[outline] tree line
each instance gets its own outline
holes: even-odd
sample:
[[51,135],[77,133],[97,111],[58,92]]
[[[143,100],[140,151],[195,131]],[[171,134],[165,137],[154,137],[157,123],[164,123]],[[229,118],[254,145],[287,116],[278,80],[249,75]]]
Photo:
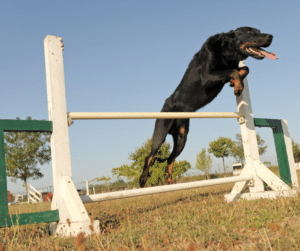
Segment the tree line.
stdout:
[[[5,132],[4,136],[6,169],[7,175],[14,182],[18,179],[22,180],[27,191],[27,179],[39,179],[44,176],[37,164],[42,165],[51,161],[51,149],[49,144],[51,135],[49,132]],[[237,162],[245,163],[244,153],[243,149],[242,138],[240,134],[236,134],[236,137],[234,141],[226,137],[221,137],[209,143],[209,147],[207,150],[204,148],[197,154],[195,167],[203,172],[208,180],[209,179],[213,161],[212,156],[222,159],[224,174],[226,173],[225,157],[233,156]],[[125,164],[112,169],[112,175],[120,181],[125,177],[127,182],[137,183],[143,168],[145,159],[151,151],[151,139],[147,139],[145,143],[129,155],[129,159],[132,161],[130,165]],[[166,161],[162,163],[155,161],[150,170],[150,176],[147,182],[147,186],[155,186],[164,184],[166,177],[165,170],[167,165]],[[175,180],[191,169],[191,165],[187,160],[182,161],[176,161],[173,167],[172,178]],[[158,158],[165,159],[171,154],[171,147],[170,143],[164,142],[156,155]],[[300,145],[292,140],[292,148],[294,157],[296,162],[300,162]],[[263,155],[266,151],[265,141],[257,133],[257,141],[259,149],[259,154]],[[106,184],[112,179],[109,177],[101,176],[103,177],[93,179],[92,181],[104,182]],[[32,119],[29,115],[26,120]],[[19,120],[18,116],[16,119]]]
[[[236,161],[244,163],[244,154],[241,135],[237,133],[236,137],[236,141],[232,141],[230,138],[220,137],[216,140],[209,143],[208,154],[204,148],[203,148],[201,152],[196,155],[196,168],[204,172],[205,176],[209,179],[212,166],[212,157],[209,153],[213,154],[217,158],[222,158],[223,163],[224,175],[226,172],[225,158],[230,156],[234,157]],[[119,179],[124,177],[129,182],[137,183],[143,168],[145,159],[151,151],[151,139],[148,139],[142,146],[129,155],[129,159],[132,160],[131,165],[124,165],[112,169],[113,176]],[[155,186],[164,184],[166,177],[165,170],[167,165],[167,161],[161,163],[156,160],[150,170],[150,176],[147,182],[147,186]],[[176,161],[173,167],[172,179],[178,179],[191,168],[191,164],[187,161]],[[168,157],[171,153],[171,147],[170,143],[164,142],[156,156],[159,158],[164,159]],[[265,154],[267,146],[263,146],[265,142],[257,133],[257,137],[260,155]],[[92,181],[99,181],[97,178]]]

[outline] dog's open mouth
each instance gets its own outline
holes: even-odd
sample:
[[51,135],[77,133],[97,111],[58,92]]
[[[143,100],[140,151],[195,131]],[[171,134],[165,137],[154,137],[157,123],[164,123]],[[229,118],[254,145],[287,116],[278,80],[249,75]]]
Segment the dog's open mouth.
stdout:
[[244,49],[246,50],[245,51],[254,56],[257,56],[263,58],[265,57],[269,59],[278,59],[275,54],[276,53],[271,53],[264,50],[260,48],[252,47],[248,47]]

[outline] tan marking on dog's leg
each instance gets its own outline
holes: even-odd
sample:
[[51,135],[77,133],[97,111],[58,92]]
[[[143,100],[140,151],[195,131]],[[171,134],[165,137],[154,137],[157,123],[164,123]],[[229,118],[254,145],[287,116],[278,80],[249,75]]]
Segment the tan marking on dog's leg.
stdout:
[[149,159],[147,165],[148,163],[148,167],[149,166],[153,158],[153,157],[152,155]]
[[230,87],[234,87],[236,83],[236,82],[238,79],[237,80],[239,73],[239,71],[235,70],[234,69],[234,73],[233,76],[230,77],[232,77],[230,81]]
[[239,74],[242,78],[247,72],[247,71],[243,69],[239,71]]
[[175,162],[175,160],[169,164],[166,169],[167,169],[167,180],[166,180],[168,184],[172,184],[172,169]]

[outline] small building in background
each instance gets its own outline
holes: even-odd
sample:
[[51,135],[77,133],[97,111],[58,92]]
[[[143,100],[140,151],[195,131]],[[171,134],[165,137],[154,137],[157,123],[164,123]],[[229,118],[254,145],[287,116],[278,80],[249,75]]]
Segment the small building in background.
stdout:
[[241,172],[243,168],[243,164],[240,162],[236,162],[238,163],[234,163],[232,164],[233,170],[233,175],[237,176],[240,175]]

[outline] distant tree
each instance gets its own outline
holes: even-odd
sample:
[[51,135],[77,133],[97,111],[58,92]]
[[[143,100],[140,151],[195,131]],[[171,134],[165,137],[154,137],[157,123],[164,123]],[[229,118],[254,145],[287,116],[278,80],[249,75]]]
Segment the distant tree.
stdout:
[[[44,175],[41,173],[40,168],[37,167],[38,163],[42,165],[50,162],[51,158],[51,152],[49,142],[50,142],[51,132],[5,132],[4,136],[5,146],[5,159],[7,175],[9,177],[11,177],[11,181],[14,182],[18,179],[22,180],[26,189],[26,192],[28,192],[27,181],[30,178],[36,180],[42,178]],[[33,120],[29,115],[25,120]],[[15,119],[20,120],[20,118],[18,117]]]
[[299,162],[300,162],[300,146],[299,144],[294,142],[294,140],[292,140],[292,149],[294,158],[296,163]]
[[120,179],[119,179],[112,184],[125,184],[124,180]]
[[244,152],[243,147],[241,134],[236,134],[236,140],[238,141],[235,141],[233,147],[232,147],[230,152],[231,156],[233,156],[237,162],[240,162],[244,164]]
[[229,156],[230,154],[231,148],[233,147],[234,143],[230,138],[223,137],[219,137],[218,139],[209,143],[209,147],[210,146],[208,150],[209,153],[213,153],[215,157],[220,158],[222,158],[223,162],[224,174],[226,173],[225,161],[224,158]]
[[268,167],[270,167],[272,165],[271,162],[267,161],[264,161],[263,164]]
[[[151,150],[151,141],[149,138],[141,147],[137,149],[129,155],[129,159],[133,161],[130,165],[125,164],[119,167],[112,169],[113,176],[115,176],[118,178],[122,177],[126,177],[127,181],[134,182],[138,182],[140,176],[142,172],[145,160]],[[155,186],[160,184],[164,184],[166,179],[166,175],[165,170],[167,166],[167,161],[160,163],[156,160],[151,167],[149,173],[152,176],[147,179],[147,184],[151,186]],[[174,163],[172,175],[172,179],[179,177],[189,169],[191,168],[191,164],[186,161],[180,161]],[[163,143],[160,149],[155,157],[162,158],[160,159],[165,159],[170,155],[170,151],[171,147],[169,143]]]
[[191,166],[189,162],[185,160],[181,161],[177,161],[179,162],[176,161],[174,164],[172,172],[172,179],[176,179],[182,177],[184,173],[186,173],[190,168],[191,170]]
[[197,154],[196,164],[196,168],[204,172],[206,179],[210,179],[210,173],[212,166],[212,159],[210,155],[208,154],[206,154],[206,150],[203,148],[201,152]]
[[[242,162],[244,165],[245,163],[244,151],[243,146],[241,134],[236,134],[236,141],[234,141],[234,144],[230,151],[231,156],[233,156],[236,160],[238,162]],[[264,146],[265,141],[263,140],[259,134],[256,134],[258,146],[259,151],[259,155],[263,155],[266,152],[267,146]]]
[[133,165],[129,165],[125,164],[121,166],[116,168],[113,168],[112,171],[113,176],[117,177],[119,179],[121,177],[126,177],[127,181],[127,186],[128,184],[128,183],[133,181],[135,178],[137,171],[135,166]]
[[108,185],[108,181],[112,180],[110,179],[112,178],[108,177],[103,176],[99,178],[93,178],[95,179],[91,180],[91,182],[95,182],[93,181],[99,182],[103,181],[106,187]]

